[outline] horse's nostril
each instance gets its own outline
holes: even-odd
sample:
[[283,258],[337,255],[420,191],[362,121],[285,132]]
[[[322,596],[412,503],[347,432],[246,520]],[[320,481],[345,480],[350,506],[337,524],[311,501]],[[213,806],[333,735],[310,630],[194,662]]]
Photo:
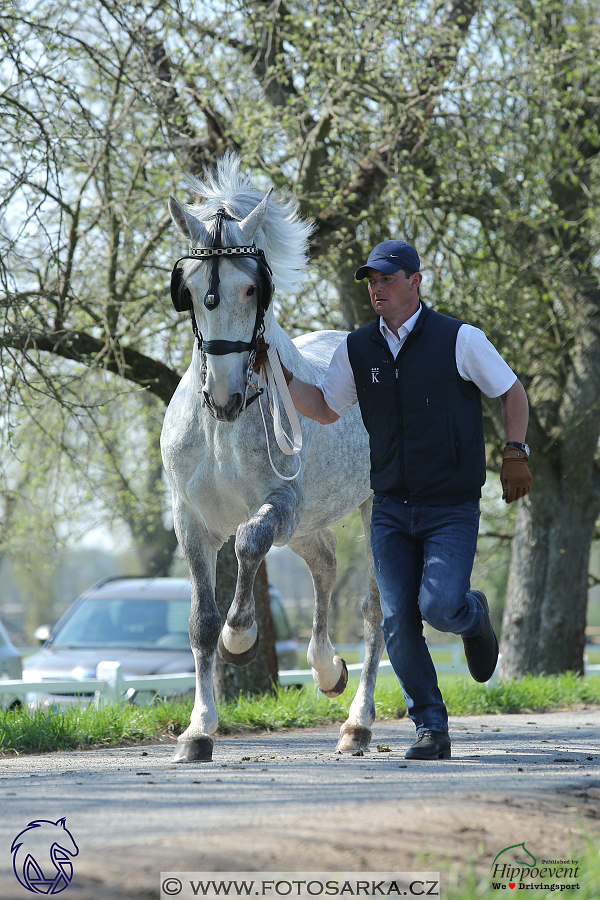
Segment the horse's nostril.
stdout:
[[231,418],[235,418],[240,412],[242,407],[243,401],[243,396],[241,392],[237,392],[232,395],[230,402],[227,407],[227,413]]
[[231,394],[226,405],[217,404],[207,391],[204,391],[205,405],[212,416],[221,421],[234,421],[239,415],[241,411],[243,402],[243,394],[239,392]]

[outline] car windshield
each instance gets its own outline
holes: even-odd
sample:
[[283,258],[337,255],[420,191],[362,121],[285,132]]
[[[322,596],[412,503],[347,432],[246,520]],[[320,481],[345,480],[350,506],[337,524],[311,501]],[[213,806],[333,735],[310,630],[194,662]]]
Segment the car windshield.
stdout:
[[190,611],[190,599],[169,600],[163,599],[105,599],[87,598],[78,604],[53,637],[52,645],[76,648],[107,648],[189,650],[188,623]]

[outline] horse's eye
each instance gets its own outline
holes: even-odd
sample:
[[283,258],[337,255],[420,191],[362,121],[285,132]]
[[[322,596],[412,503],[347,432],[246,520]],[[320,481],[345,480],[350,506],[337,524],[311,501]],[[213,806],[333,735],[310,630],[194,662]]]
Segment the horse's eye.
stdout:
[[247,297],[251,297],[255,295],[256,289],[254,285],[252,285],[247,289],[246,294]]

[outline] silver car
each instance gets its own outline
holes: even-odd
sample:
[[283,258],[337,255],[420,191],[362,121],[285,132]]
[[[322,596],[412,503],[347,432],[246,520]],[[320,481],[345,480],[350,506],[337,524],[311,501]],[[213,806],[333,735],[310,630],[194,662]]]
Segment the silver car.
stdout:
[[[3,624],[0,621],[0,680],[18,680],[22,678],[22,662],[18,649],[13,645]],[[13,708],[21,705],[21,699],[16,695],[5,694],[3,692],[0,696],[0,708],[5,709]]]
[[[92,699],[94,691],[85,691],[85,679],[96,679],[96,666],[104,660],[121,662],[123,675],[150,675],[194,672],[194,661],[190,646],[188,632],[191,597],[190,581],[182,578],[118,578],[104,579],[79,597],[53,628],[42,626],[35,631],[36,639],[45,640],[43,648],[36,654],[26,659],[23,674],[24,681],[40,681],[60,678],[81,682],[71,695],[26,694],[27,705],[63,705]],[[297,648],[277,592],[269,589],[275,632],[279,668],[294,668],[297,664]],[[145,701],[132,690],[129,699]]]

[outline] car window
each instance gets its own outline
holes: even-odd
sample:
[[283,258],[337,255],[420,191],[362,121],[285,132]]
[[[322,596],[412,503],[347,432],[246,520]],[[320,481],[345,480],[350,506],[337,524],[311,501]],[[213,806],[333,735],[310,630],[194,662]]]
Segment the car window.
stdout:
[[190,610],[190,600],[182,601],[169,602],[167,610],[167,633],[188,633]]
[[65,646],[77,648],[92,648],[166,649],[179,650],[189,649],[188,624],[190,605],[189,599],[176,600],[146,599],[141,600],[113,598],[109,599],[87,598],[75,607],[54,637],[52,646]]

